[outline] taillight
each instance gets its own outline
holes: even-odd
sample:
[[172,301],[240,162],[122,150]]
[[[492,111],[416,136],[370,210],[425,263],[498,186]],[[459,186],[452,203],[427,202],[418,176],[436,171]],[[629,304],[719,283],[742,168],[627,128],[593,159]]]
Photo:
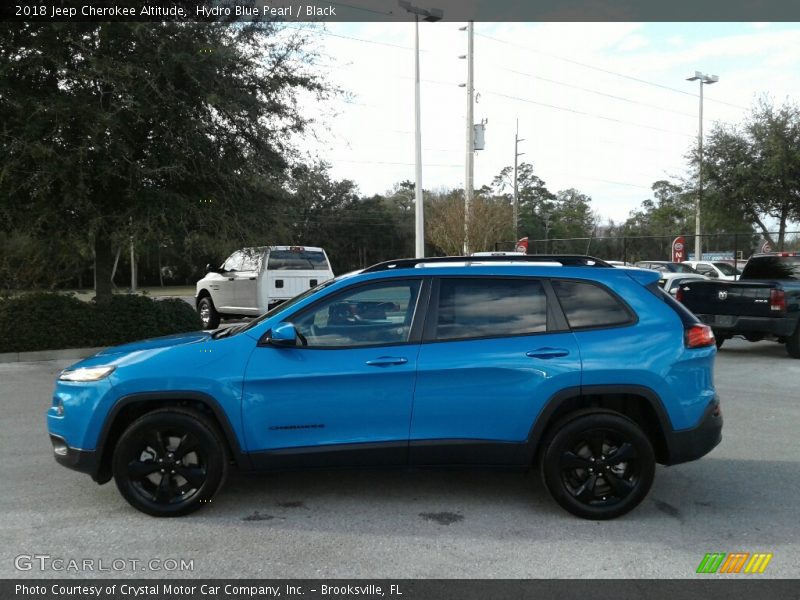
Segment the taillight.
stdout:
[[699,348],[713,345],[716,343],[713,331],[708,325],[702,324],[695,324],[685,331],[685,344],[687,348]]
[[770,289],[770,309],[773,311],[786,311],[786,305],[785,292],[780,289]]

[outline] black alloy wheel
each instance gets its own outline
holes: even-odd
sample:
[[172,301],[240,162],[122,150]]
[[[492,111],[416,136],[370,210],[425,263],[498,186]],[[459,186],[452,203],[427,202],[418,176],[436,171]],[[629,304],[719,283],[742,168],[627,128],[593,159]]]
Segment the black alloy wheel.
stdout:
[[178,516],[190,513],[209,503],[224,481],[228,461],[225,445],[213,422],[201,413],[177,408],[168,408],[148,413],[130,425],[120,438],[115,448],[113,459],[113,474],[118,488],[125,499],[138,510],[154,516]]
[[544,452],[542,472],[546,487],[561,506],[575,515],[589,519],[611,519],[626,513],[643,501],[652,484],[655,470],[655,457],[649,440],[636,423],[621,415],[609,412],[583,414],[568,420],[557,427]]

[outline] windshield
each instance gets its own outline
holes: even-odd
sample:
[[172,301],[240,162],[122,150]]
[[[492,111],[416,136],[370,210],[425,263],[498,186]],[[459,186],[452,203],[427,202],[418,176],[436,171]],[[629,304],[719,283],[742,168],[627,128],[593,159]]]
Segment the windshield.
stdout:
[[329,265],[327,259],[322,251],[310,251],[299,247],[286,250],[271,250],[269,254],[268,265],[268,270],[329,270]]
[[800,255],[793,256],[759,256],[751,258],[745,266],[741,279],[787,279],[800,280]]
[[736,269],[731,265],[727,263],[721,262],[714,262],[713,265],[724,275],[728,276],[732,276],[741,274],[741,271]]
[[679,263],[666,263],[665,266],[668,271],[675,273],[698,273],[695,269],[688,265]]

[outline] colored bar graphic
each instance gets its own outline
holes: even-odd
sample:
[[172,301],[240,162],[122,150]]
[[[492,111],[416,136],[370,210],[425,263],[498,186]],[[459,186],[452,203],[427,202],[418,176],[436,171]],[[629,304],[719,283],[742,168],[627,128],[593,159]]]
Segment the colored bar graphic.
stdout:
[[730,553],[718,572],[722,573],[739,573],[750,555],[749,553]]
[[757,553],[752,555],[752,557],[745,569],[745,573],[763,573],[774,555],[771,553]]
[[697,568],[696,573],[703,574],[737,574],[741,573],[744,566],[744,573],[750,574],[763,573],[774,555],[771,553],[756,553],[752,554],[745,552],[737,552],[735,553],[707,553]]
[[707,574],[716,573],[727,553],[707,553],[704,557],[697,569],[696,573],[703,573]]

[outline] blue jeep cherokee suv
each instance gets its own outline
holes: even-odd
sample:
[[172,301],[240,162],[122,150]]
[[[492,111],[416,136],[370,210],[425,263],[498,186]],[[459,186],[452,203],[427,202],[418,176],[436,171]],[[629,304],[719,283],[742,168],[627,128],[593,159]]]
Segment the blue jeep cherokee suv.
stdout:
[[559,505],[581,518],[606,519],[624,514],[642,501],[652,484],[656,463],[673,464],[701,458],[720,442],[722,419],[713,383],[714,339],[712,331],[657,286],[658,272],[616,268],[582,255],[466,258],[406,259],[384,263],[326,282],[246,324],[222,330],[170,336],[107,349],[61,372],[47,417],[56,460],[103,483],[113,477],[123,497],[136,508],[153,516],[178,516],[199,508],[218,492],[229,469],[254,470],[343,466],[540,466],[544,484]]

